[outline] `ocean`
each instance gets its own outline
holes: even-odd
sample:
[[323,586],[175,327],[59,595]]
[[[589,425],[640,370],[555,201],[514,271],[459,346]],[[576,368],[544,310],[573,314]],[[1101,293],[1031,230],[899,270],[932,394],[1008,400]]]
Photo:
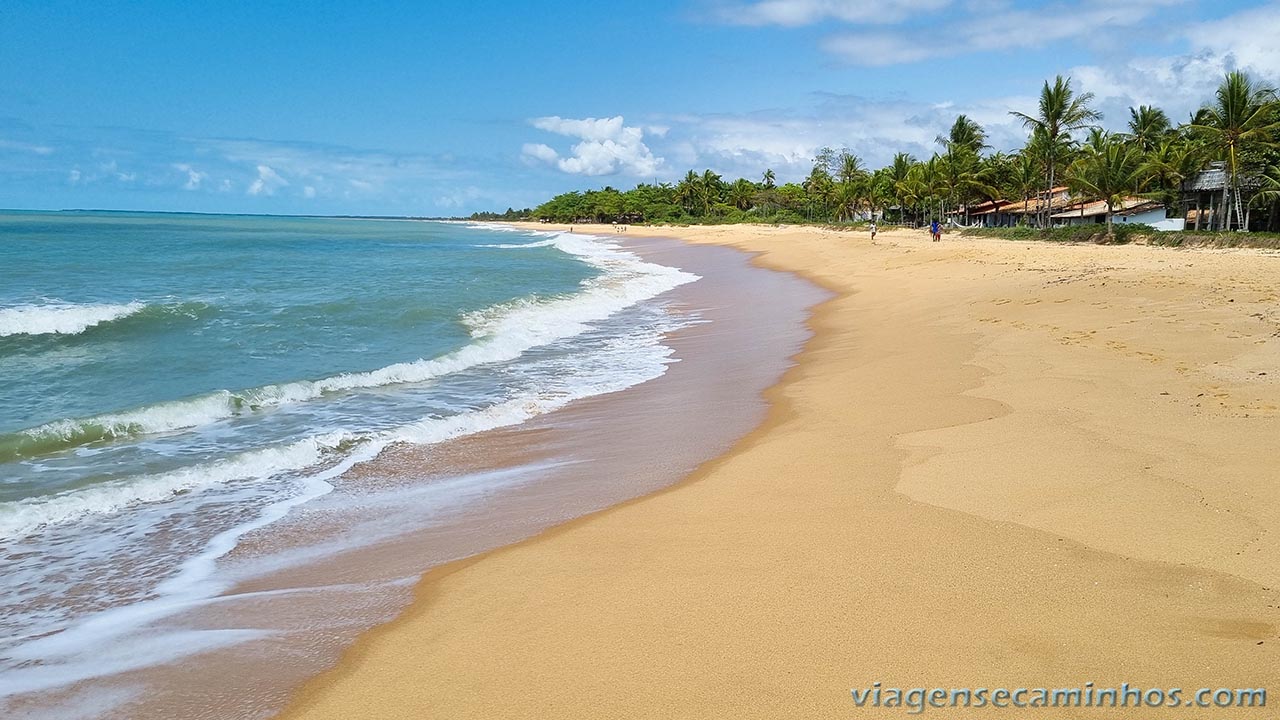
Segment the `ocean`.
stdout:
[[[573,403],[607,397],[663,376],[677,359],[670,339],[714,321],[716,300],[690,302],[673,291],[699,281],[699,275],[624,247],[613,237],[428,221],[88,212],[0,212],[0,699],[0,709],[30,717],[196,716],[183,692],[156,693],[166,670],[224,657],[223,668],[271,667],[288,682],[264,683],[224,671],[220,699],[202,717],[267,717],[295,683],[324,665],[357,632],[395,615],[422,571],[671,482],[751,427],[751,412],[710,434],[721,439],[654,465],[652,447],[625,464],[600,418],[584,420],[553,448],[492,434],[505,428],[526,432]],[[754,402],[803,339],[799,321],[814,298],[802,295],[769,311],[786,331],[779,342],[735,354],[743,369],[734,392]],[[385,551],[342,566],[332,560],[376,545]],[[609,423],[644,416],[609,404]],[[661,478],[625,469],[648,463],[662,470]],[[639,424],[627,436],[651,434]]]

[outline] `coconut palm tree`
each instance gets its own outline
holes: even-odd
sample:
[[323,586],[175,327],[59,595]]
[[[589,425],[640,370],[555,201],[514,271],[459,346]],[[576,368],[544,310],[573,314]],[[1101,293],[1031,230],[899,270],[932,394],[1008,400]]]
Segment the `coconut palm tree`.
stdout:
[[840,221],[849,221],[855,218],[861,205],[862,197],[862,190],[856,182],[835,184],[832,195],[836,219]]
[[766,168],[762,176],[762,185],[764,189],[769,190],[775,188],[776,175],[772,169]]
[[699,198],[702,203],[704,215],[709,215],[713,204],[718,203],[723,189],[723,184],[721,176],[715,173],[711,169],[706,169],[700,179],[699,192]]
[[1055,179],[1055,172],[1059,162],[1063,139],[1070,140],[1070,133],[1087,126],[1101,119],[1101,114],[1089,106],[1094,97],[1092,93],[1074,94],[1070,79],[1058,75],[1052,86],[1046,80],[1041,92],[1037,114],[1034,116],[1014,111],[1010,114],[1020,119],[1028,129],[1042,134],[1046,179],[1046,189],[1051,197]]
[[885,209],[895,198],[891,173],[891,168],[881,168],[868,176],[863,182],[864,190],[864,198],[872,219],[876,218],[876,213]]
[[[924,178],[924,167],[922,163],[911,161],[901,179],[894,182],[894,192],[899,203],[900,209],[912,208],[914,221],[918,221],[922,215],[920,211],[928,192],[928,188]],[[895,164],[894,173],[898,169]]]
[[951,146],[945,154],[939,157],[939,170],[945,190],[946,200],[956,206],[964,205],[966,209],[965,223],[968,223],[968,207],[973,200],[980,198],[990,198],[999,192],[987,182],[979,157],[966,147],[957,144]]
[[1029,204],[1030,198],[1036,194],[1037,188],[1043,177],[1040,162],[1030,153],[1024,151],[1016,156],[1010,163],[1010,173],[1007,188],[1011,197],[1021,197],[1023,211],[1025,212]]
[[1180,188],[1185,181],[1193,177],[1204,168],[1204,151],[1198,144],[1182,137],[1172,135],[1166,137],[1153,149],[1145,154],[1144,160],[1139,170],[1140,177],[1153,191],[1152,196],[1161,199],[1169,207],[1177,201]]
[[926,192],[925,200],[929,207],[929,214],[941,222],[945,209],[945,200],[948,188],[943,170],[943,162],[939,155],[935,154],[928,160],[921,164],[921,179],[924,185]]
[[1251,203],[1256,207],[1262,207],[1280,202],[1280,165],[1272,165],[1265,169],[1259,176],[1260,186],[1251,199]]
[[741,210],[747,210],[751,208],[755,191],[754,185],[749,181],[740,177],[730,185],[728,192],[728,200],[731,205]]
[[691,215],[695,214],[701,194],[701,177],[691,168],[680,183],[675,188],[675,198],[685,210]]
[[1086,195],[1105,202],[1107,207],[1106,213],[1107,235],[1108,241],[1114,240],[1113,212],[1116,206],[1137,187],[1141,187],[1141,151],[1136,147],[1108,136],[1106,143],[1100,148],[1089,146],[1080,157],[1068,167],[1067,178],[1070,186]]
[[1227,185],[1224,192],[1228,208],[1228,219],[1234,207],[1237,227],[1243,227],[1244,223],[1239,184],[1240,156],[1242,150],[1276,145],[1275,138],[1280,128],[1280,115],[1277,111],[1277,92],[1274,88],[1257,83],[1243,71],[1233,71],[1228,74],[1215,93],[1216,100],[1202,108],[1195,116],[1190,126],[1191,132],[1205,139],[1227,163]]
[[1145,152],[1150,152],[1170,133],[1171,129],[1169,118],[1163,110],[1152,106],[1142,105],[1136,108],[1130,108],[1130,120],[1128,124],[1129,131],[1128,135],[1129,139]]
[[965,115],[961,114],[956,119],[946,136],[937,136],[936,141],[949,151],[953,149],[960,149],[967,150],[977,155],[987,148],[987,134],[982,126]]
[[1106,148],[1112,141],[1111,134],[1099,127],[1091,127],[1082,145],[1083,150],[1097,152]]
[[915,161],[909,154],[898,152],[894,157],[892,162],[888,168],[888,176],[889,190],[894,201],[899,207],[899,220],[903,221],[902,215],[907,205],[904,199],[901,185],[907,178],[909,172]]
[[806,194],[807,204],[809,208],[809,218],[813,220],[814,208],[819,205],[822,209],[822,215],[827,216],[835,191],[834,183],[823,165],[815,164],[802,186]]
[[840,153],[836,161],[837,176],[840,183],[848,185],[853,183],[866,175],[866,171],[862,164],[861,159],[846,150]]

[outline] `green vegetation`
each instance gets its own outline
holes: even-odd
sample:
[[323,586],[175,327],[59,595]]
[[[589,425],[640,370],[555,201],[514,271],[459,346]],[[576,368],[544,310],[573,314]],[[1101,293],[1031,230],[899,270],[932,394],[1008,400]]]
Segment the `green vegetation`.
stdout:
[[1111,234],[1098,225],[1067,226],[1040,229],[1024,226],[1001,228],[967,228],[958,230],[961,236],[989,237],[1011,240],[1029,240],[1053,242],[1085,242],[1115,244],[1124,244],[1139,242],[1143,244],[1176,247],[1259,248],[1280,249],[1280,233],[1266,232],[1235,232],[1157,231],[1149,225],[1132,223],[1115,225]]
[[489,212],[477,212],[471,215],[469,219],[475,221],[501,221],[510,222],[528,220],[533,217],[533,210],[528,208],[517,211],[512,208],[508,208],[505,212],[501,213]]
[[969,226],[971,208],[986,201],[1001,199],[1044,209],[1020,215],[1021,235],[1051,225],[1046,199],[1058,184],[1066,185],[1075,200],[1106,203],[1106,229],[1091,227],[1037,230],[1047,239],[1100,238],[1121,243],[1138,232],[1133,225],[1113,222],[1112,213],[1123,199],[1135,196],[1163,201],[1171,213],[1180,214],[1188,209],[1180,204],[1186,184],[1215,161],[1224,162],[1227,180],[1215,203],[1226,227],[1280,230],[1280,101],[1274,88],[1264,86],[1240,71],[1226,75],[1214,98],[1182,125],[1174,126],[1164,111],[1147,105],[1131,109],[1127,132],[1108,133],[1095,126],[1102,116],[1092,107],[1093,94],[1077,91],[1067,77],[1044,83],[1035,112],[1011,112],[1030,130],[1027,145],[1015,153],[990,152],[984,128],[972,119],[960,114],[947,134],[936,138],[941,150],[922,160],[900,152],[886,168],[870,169],[848,149],[822,148],[805,180],[778,185],[773,169],[765,169],[758,179],[726,179],[710,170],[690,171],[677,183],[642,183],[626,191],[613,188],[561,194],[531,210],[475,214],[472,219],[531,219],[567,223],[599,222],[674,224],[741,223],[847,224],[875,217],[896,223],[922,224],[949,216]]
[[1134,224],[1119,224],[1109,231],[1104,227],[1092,225],[1066,226],[1040,229],[1027,226],[987,228],[966,228],[959,231],[962,236],[992,237],[1011,240],[1039,240],[1053,242],[1091,242],[1115,244],[1127,244],[1137,239],[1164,234],[1156,232],[1150,225]]

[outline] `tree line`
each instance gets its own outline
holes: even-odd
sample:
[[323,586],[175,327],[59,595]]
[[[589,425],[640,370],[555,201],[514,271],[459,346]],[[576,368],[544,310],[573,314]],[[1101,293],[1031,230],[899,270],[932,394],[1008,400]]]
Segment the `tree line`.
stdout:
[[[1113,211],[1123,198],[1133,196],[1162,200],[1171,211],[1178,208],[1182,187],[1214,161],[1223,162],[1227,180],[1221,198],[1228,227],[1244,228],[1247,210],[1258,208],[1271,230],[1280,218],[1280,100],[1276,89],[1238,71],[1227,74],[1212,99],[1177,126],[1160,107],[1133,107],[1124,132],[1103,131],[1092,93],[1076,91],[1068,77],[1045,82],[1034,111],[1010,113],[1030,132],[1026,145],[1016,152],[990,152],[986,130],[971,118],[959,114],[947,133],[936,138],[940,149],[924,160],[899,152],[886,167],[871,169],[849,149],[823,148],[813,160],[812,170],[802,182],[778,184],[773,170],[765,168],[758,180],[729,180],[708,169],[700,173],[690,170],[678,183],[642,183],[624,192],[612,187],[560,194],[531,210],[475,215],[476,219],[509,219],[513,215],[553,222],[709,223],[758,222],[781,223],[839,223],[874,217],[902,223],[923,223],[995,198],[1028,203],[1065,184],[1075,199],[1104,202],[1109,233]],[[1048,208],[1038,216],[1026,215],[1022,222],[1043,227],[1050,225]]]

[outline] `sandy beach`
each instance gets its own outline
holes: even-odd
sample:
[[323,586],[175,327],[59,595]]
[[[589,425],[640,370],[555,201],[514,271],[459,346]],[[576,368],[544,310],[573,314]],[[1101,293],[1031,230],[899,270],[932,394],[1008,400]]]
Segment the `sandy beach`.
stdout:
[[[1280,253],[1034,243],[948,237],[932,244],[925,232],[882,231],[874,245],[866,233],[746,226],[628,230],[757,252],[756,263],[802,275],[835,295],[812,315],[813,338],[780,383],[769,390],[767,419],[731,450],[671,488],[559,526],[527,541],[438,568],[423,578],[412,607],[397,620],[362,636],[336,668],[304,686],[283,718],[768,718],[901,717],[906,709],[857,707],[849,690],[872,687],[1045,687],[1280,688],[1280,373]],[[959,717],[1265,717],[1268,710],[1051,708],[1028,710],[930,708],[923,714]]]

